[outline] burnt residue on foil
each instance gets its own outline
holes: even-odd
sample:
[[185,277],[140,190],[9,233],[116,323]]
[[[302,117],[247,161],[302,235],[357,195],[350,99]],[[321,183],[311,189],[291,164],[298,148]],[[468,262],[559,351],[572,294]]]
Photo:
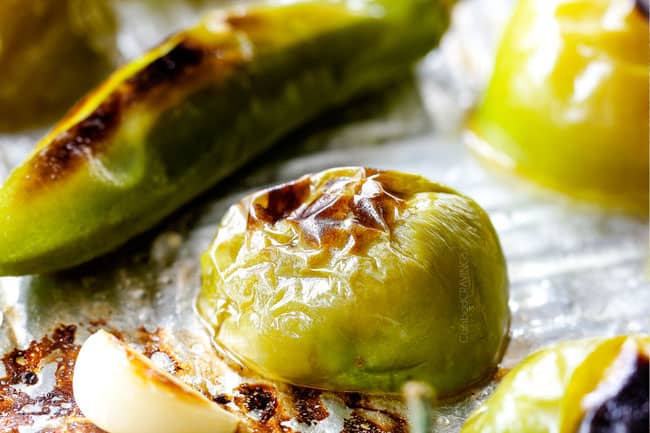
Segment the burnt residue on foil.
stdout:
[[[172,335],[170,330],[140,328],[129,331],[117,331],[107,321],[100,320],[86,325],[59,325],[40,340],[31,342],[25,349],[13,349],[2,357],[3,372],[0,381],[0,431],[11,433],[37,432],[46,433],[52,432],[99,433],[104,432],[83,416],[74,399],[72,384],[75,361],[82,342],[78,337],[79,333],[86,335],[100,329],[105,329],[152,359],[164,370],[178,377],[227,410],[239,414],[242,421],[240,431],[263,432],[288,432],[295,431],[290,427],[292,420],[305,427],[316,425],[331,416],[321,397],[322,391],[273,384],[251,377],[240,376],[230,389],[227,383],[220,384],[219,391],[195,380],[201,373],[191,361],[181,361],[169,341]],[[363,409],[349,409],[350,415],[345,421],[341,420],[341,432],[391,432],[404,431],[405,421],[396,413],[387,414],[386,410],[369,408]],[[394,426],[402,426],[397,431]]]
[[72,382],[74,363],[80,346],[75,343],[76,325],[60,325],[50,334],[37,341],[33,341],[24,349],[14,349],[2,357],[4,373],[0,380],[0,430],[4,432],[19,433],[27,426],[45,426],[51,421],[69,420],[80,427],[74,431],[94,432],[103,432],[80,418],[81,414],[74,400],[72,389]]

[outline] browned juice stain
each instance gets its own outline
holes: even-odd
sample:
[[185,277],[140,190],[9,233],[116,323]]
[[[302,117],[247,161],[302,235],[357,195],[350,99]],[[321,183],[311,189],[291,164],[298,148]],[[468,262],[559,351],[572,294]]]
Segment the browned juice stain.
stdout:
[[242,384],[237,389],[238,393],[234,398],[235,403],[246,412],[251,413],[256,412],[261,423],[266,423],[277,413],[278,405],[277,390],[268,385],[262,384]]
[[[2,360],[6,373],[0,380],[0,431],[10,433],[19,433],[18,427],[32,425],[37,420],[61,420],[61,425],[56,428],[43,430],[43,433],[68,432],[91,433],[104,432],[84,418],[74,399],[72,383],[75,361],[81,346],[76,341],[77,325],[59,325],[50,334],[37,341],[32,341],[25,350],[14,349],[3,356]],[[137,342],[144,347],[144,354],[149,357],[157,352],[164,352],[172,362],[176,373],[183,370],[171,351],[161,342],[160,331],[151,333],[142,328],[135,332]],[[53,388],[45,393],[32,396],[27,391],[29,386],[38,386],[39,374],[43,366],[52,363],[56,365],[55,382]],[[88,331],[93,332],[100,328],[108,328],[112,334],[123,340],[123,334],[108,327],[103,320],[88,324]]]
[[344,423],[344,427],[341,433],[407,433],[408,429],[405,422],[401,419],[393,424],[389,425],[380,425],[379,423],[370,420],[365,417],[356,410],[354,410],[351,416],[345,419]]
[[298,422],[308,425],[313,425],[325,419],[329,416],[329,412],[323,403],[320,397],[322,393],[321,391],[312,389],[296,387],[292,387],[291,390],[295,412],[295,417]]
[[[34,341],[24,350],[15,349],[5,355],[2,359],[6,374],[0,381],[0,431],[11,433],[19,433],[18,426],[32,425],[37,418],[66,418],[75,419],[82,416],[73,398],[72,381],[74,365],[80,346],[75,343],[76,325],[60,325],[49,335],[38,341]],[[36,386],[39,379],[38,374],[44,363],[56,362],[55,385],[47,394],[30,396],[23,386]],[[76,420],[75,424],[79,427],[71,431],[94,433],[101,433],[102,430],[83,421]]]
[[[339,396],[348,408],[352,409],[352,415],[344,420],[344,430],[340,433],[360,433],[364,432],[371,433],[408,433],[408,424],[405,418],[398,413],[383,409],[379,409],[372,403],[372,399],[360,393],[353,392],[351,393],[339,393]],[[368,413],[378,415],[371,420]],[[382,422],[378,421],[382,418]]]

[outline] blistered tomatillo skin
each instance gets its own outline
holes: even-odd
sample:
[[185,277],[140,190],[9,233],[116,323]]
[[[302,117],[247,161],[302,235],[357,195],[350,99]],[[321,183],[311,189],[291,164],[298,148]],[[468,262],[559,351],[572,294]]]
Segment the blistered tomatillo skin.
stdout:
[[306,386],[343,391],[396,392],[406,380],[417,379],[431,384],[438,396],[450,395],[484,378],[497,364],[505,347],[509,321],[506,267],[497,236],[485,212],[474,201],[448,188],[416,175],[361,168],[338,168],[312,175],[246,197],[227,212],[213,242],[202,258],[203,288],[198,304],[201,315],[214,329],[216,342],[234,357],[269,378]]
[[592,433],[611,432],[632,433],[648,431],[648,358],[650,352],[650,335],[636,335],[607,338],[595,338],[561,343],[542,350],[530,356],[507,375],[494,393],[466,422],[460,433]]
[[581,198],[647,215],[649,159],[648,154],[648,85],[649,41],[648,18],[634,0],[521,0],[518,4],[507,28],[497,55],[494,72],[481,104],[470,121],[471,143],[480,154],[490,161],[543,184]]

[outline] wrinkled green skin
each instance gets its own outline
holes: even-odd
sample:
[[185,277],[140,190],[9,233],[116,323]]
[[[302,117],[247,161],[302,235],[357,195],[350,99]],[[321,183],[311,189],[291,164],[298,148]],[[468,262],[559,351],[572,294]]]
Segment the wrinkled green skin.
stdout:
[[[12,131],[53,121],[65,111],[71,104],[110,72],[110,57],[115,27],[113,16],[105,0],[76,1],[72,0],[3,0],[0,5],[0,131]],[[84,22],[80,17],[87,18]]]
[[[219,24],[230,15],[215,15],[202,25],[175,36],[120,71],[75,109],[42,141],[23,165],[15,169],[0,191],[0,276],[51,272],[79,264],[111,250],[160,221],[164,217],[272,145],[280,137],[324,111],[409,73],[412,63],[436,45],[448,22],[449,5],[436,0],[368,0],[364,8],[349,8],[346,2],[311,2],[279,6],[259,6],[232,13],[235,18],[226,26]],[[190,68],[168,82],[163,80],[142,91],[121,108],[117,127],[104,139],[68,153],[74,156],[75,167],[49,167],[45,176],[35,168],[42,157],[53,140],[90,114],[112,92],[130,93],[128,80],[182,43],[212,52],[209,63]]]
[[[507,272],[497,236],[485,212],[472,200],[444,186],[414,175],[387,170],[376,176],[364,175],[360,168],[342,168],[311,175],[313,195],[304,201],[303,206],[284,220],[261,226],[251,222],[248,197],[231,208],[224,218],[215,239],[202,258],[203,288],[198,304],[199,312],[214,332],[215,341],[231,356],[266,377],[294,384],[330,390],[381,393],[398,393],[405,382],[415,380],[430,384],[437,399],[456,394],[485,378],[496,367],[506,346],[509,323]],[[358,190],[373,191],[375,179],[391,193],[404,199],[406,206],[393,226],[388,222],[375,225],[389,229],[366,228],[346,209],[323,209],[335,216],[306,223],[312,229],[326,226],[338,234],[323,234],[316,245],[292,223],[309,204],[335,200],[331,192],[321,196],[322,188],[334,182],[358,182]],[[358,191],[353,200],[362,202],[372,198]],[[378,208],[376,215],[393,214],[392,208]],[[276,198],[289,187],[279,186]],[[344,202],[347,193],[333,194]],[[278,204],[269,199],[268,208],[277,208]],[[353,238],[358,249],[348,249]]]
[[650,336],[646,335],[620,336],[609,338],[596,338],[560,343],[532,354],[506,375],[496,390],[482,406],[471,415],[463,427],[460,433],[576,433],[584,415],[583,398],[597,388],[613,371],[608,370],[621,355],[624,350],[640,353],[647,357],[650,352]]

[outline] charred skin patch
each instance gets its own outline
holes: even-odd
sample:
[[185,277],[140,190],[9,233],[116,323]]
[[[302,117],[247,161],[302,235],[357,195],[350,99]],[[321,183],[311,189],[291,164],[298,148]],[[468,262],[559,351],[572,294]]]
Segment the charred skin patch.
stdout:
[[[110,140],[120,126],[125,110],[134,103],[145,100],[159,88],[177,84],[188,77],[205,59],[206,50],[186,40],[177,44],[166,54],[158,58],[126,80],[116,89],[87,117],[60,134],[40,151],[32,161],[29,176],[29,185],[33,187],[46,185],[62,179],[80,167],[84,161],[100,153],[110,144]],[[64,121],[83,107],[83,100],[67,115]]]
[[635,0],[635,5],[637,10],[646,18],[650,17],[649,16],[650,9],[649,4],[650,2],[647,0]]
[[613,432],[626,433],[647,433],[650,420],[649,409],[650,401],[648,385],[650,380],[649,369],[649,361],[647,357],[640,354],[637,359],[632,372],[615,395],[590,412],[585,415],[578,433],[609,433]]
[[310,183],[309,178],[305,177],[297,181],[278,186],[267,190],[261,194],[256,195],[251,202],[248,217],[248,228],[257,228],[265,223],[270,224],[274,224],[283,219],[287,218],[302,205],[309,195],[310,191]]
[[131,86],[131,92],[130,99],[137,99],[137,97],[150,92],[153,88],[162,84],[176,81],[178,78],[186,74],[189,69],[200,64],[204,58],[205,54],[204,50],[185,41],[180,43],[173,48],[166,54],[158,58],[137,73],[125,82]]
[[[312,184],[312,180],[308,177],[261,192],[253,197],[249,206],[247,230],[254,230],[265,224],[272,225],[284,220],[296,226],[298,231],[311,246],[327,246],[342,247],[352,235],[354,242],[353,253],[361,253],[381,233],[390,232],[399,213],[407,206],[398,192],[392,190],[380,180],[381,171],[371,169],[364,169],[364,176],[360,179],[346,176],[330,179],[317,189]],[[351,225],[345,224],[348,220],[352,221]]]
[[119,93],[115,93],[100,105],[91,115],[68,130],[60,134],[50,143],[38,153],[32,163],[31,172],[32,181],[42,184],[56,181],[65,176],[76,168],[89,157],[101,150],[103,144],[113,133],[119,124],[122,110],[122,99]]

